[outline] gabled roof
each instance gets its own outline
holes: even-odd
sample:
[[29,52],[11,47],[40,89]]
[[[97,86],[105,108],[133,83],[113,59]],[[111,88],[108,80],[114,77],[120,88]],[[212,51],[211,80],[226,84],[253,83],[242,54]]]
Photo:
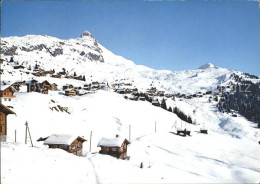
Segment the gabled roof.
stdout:
[[0,103],[0,112],[4,112],[6,114],[17,114],[14,112],[10,109],[4,105]]
[[124,142],[126,141],[127,144],[131,144],[130,143],[126,138],[120,137],[116,137],[114,138],[102,138],[99,142],[97,146],[100,147],[102,146],[107,147],[121,147]]
[[40,83],[47,83],[47,85],[52,85],[46,80],[45,80],[42,82]]
[[76,93],[76,90],[72,88],[70,88],[63,91],[75,91]]
[[28,84],[37,83],[38,81],[34,79],[31,80],[26,82],[26,84]]
[[13,86],[9,85],[1,85],[1,91],[3,91],[9,88],[11,88],[13,92],[16,92],[17,91]]
[[65,145],[69,145],[74,141],[77,139],[79,139],[84,142],[84,141],[88,141],[82,137],[74,135],[62,134],[53,134],[47,138],[44,142],[45,145],[58,144]]

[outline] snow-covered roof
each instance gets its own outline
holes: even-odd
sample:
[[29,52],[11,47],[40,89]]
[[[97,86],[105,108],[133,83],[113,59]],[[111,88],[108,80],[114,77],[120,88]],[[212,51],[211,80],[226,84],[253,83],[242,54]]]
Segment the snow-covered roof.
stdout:
[[9,87],[11,86],[9,85],[1,85],[1,91],[5,90]]
[[50,136],[44,141],[44,144],[60,144],[69,145],[80,136],[73,135],[63,134],[54,134]]
[[99,142],[97,146],[99,147],[103,146],[108,147],[121,147],[123,143],[126,139],[122,137],[116,137],[114,138],[102,138]]
[[69,89],[63,90],[66,91],[74,91],[76,90],[71,88]]
[[28,84],[37,83],[38,81],[34,79],[32,80],[30,80],[25,83]]
[[159,103],[159,101],[157,100],[153,100],[152,103]]

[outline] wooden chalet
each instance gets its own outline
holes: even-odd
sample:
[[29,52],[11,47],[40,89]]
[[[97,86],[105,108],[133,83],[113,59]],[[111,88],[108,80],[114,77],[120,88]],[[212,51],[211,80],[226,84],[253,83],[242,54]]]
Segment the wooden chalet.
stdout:
[[0,58],[0,64],[3,64],[3,60],[4,62],[5,60]]
[[63,90],[70,89],[72,89],[74,86],[72,84],[68,84],[63,86]]
[[51,76],[51,77],[56,78],[61,78],[61,75],[59,74],[54,75],[56,74],[52,75]]
[[66,72],[64,71],[57,73],[60,75],[66,75]]
[[46,76],[46,73],[44,72],[36,72],[34,73],[31,74],[38,77],[42,76]]
[[48,70],[50,71],[46,71],[46,73],[51,74],[51,75],[55,73],[53,70]]
[[12,67],[15,69],[24,69],[25,67],[21,65],[16,65]]
[[75,76],[74,79],[79,80],[83,80],[83,77],[81,76]]
[[11,86],[15,88],[16,91],[20,91],[20,86],[22,85],[18,82],[16,82],[11,85]]
[[65,91],[65,95],[68,96],[76,96],[77,93],[76,90],[72,89],[66,89]]
[[6,136],[7,134],[7,115],[11,114],[15,114],[15,112],[14,112],[7,107],[0,103],[0,123],[1,121],[0,132],[1,138],[2,140],[2,136]]
[[26,81],[24,80],[25,81],[17,82],[17,83],[21,85],[26,85]]
[[117,93],[122,94],[126,94],[127,93],[126,89],[122,88],[120,88],[116,90]]
[[200,133],[208,134],[208,130],[205,128],[201,128],[200,131]]
[[11,101],[11,99],[15,97],[14,94],[14,92],[18,91],[11,85],[4,85],[2,86],[1,84],[1,88],[0,97],[5,101]]
[[115,138],[103,138],[99,141],[98,146],[99,147],[101,147],[101,149],[99,153],[104,154],[110,155],[114,157],[122,159],[126,159],[127,157],[127,145],[131,143],[127,140],[128,139],[122,138],[117,135]]
[[51,90],[52,85],[46,80],[41,83],[39,83],[40,89],[39,87],[37,92],[39,92],[43,94],[48,94],[48,90]]
[[51,84],[51,86],[50,90],[55,91],[57,90],[58,85],[56,83],[52,83],[54,84]]
[[158,100],[153,100],[152,103],[152,105],[160,107],[160,104]]
[[190,136],[191,131],[185,128],[186,129],[179,129],[178,127],[177,131],[177,135],[183,135],[184,136],[189,135]]
[[91,84],[84,84],[83,89],[85,90],[89,90],[87,91],[91,90]]
[[141,96],[137,99],[139,100],[144,101],[146,100],[145,97]]
[[73,79],[73,76],[69,75],[68,74],[65,78],[69,79]]
[[54,134],[45,139],[44,144],[49,146],[49,148],[57,148],[62,149],[68,152],[78,156],[82,156],[82,154],[83,142],[87,141],[85,138],[78,136],[62,134]]
[[99,82],[97,81],[95,81],[91,83],[91,87],[94,88],[99,88]]

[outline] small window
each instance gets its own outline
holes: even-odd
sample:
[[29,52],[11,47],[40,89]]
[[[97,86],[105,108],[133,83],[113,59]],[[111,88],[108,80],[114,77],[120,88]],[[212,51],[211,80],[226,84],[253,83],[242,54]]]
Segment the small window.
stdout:
[[110,149],[113,151],[117,151],[117,149],[115,148]]

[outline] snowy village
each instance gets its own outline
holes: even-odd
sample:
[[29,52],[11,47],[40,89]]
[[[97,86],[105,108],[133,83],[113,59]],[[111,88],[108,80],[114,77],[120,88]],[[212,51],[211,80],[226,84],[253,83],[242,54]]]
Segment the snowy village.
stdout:
[[200,65],[195,69],[175,71],[154,69],[134,62],[114,53],[102,45],[102,41],[86,30],[70,39],[63,39],[52,36],[33,34],[22,36],[7,36],[1,38],[0,79],[1,155],[1,184],[36,184],[125,183],[260,183],[260,78],[255,75],[240,71],[226,68],[210,62]]

